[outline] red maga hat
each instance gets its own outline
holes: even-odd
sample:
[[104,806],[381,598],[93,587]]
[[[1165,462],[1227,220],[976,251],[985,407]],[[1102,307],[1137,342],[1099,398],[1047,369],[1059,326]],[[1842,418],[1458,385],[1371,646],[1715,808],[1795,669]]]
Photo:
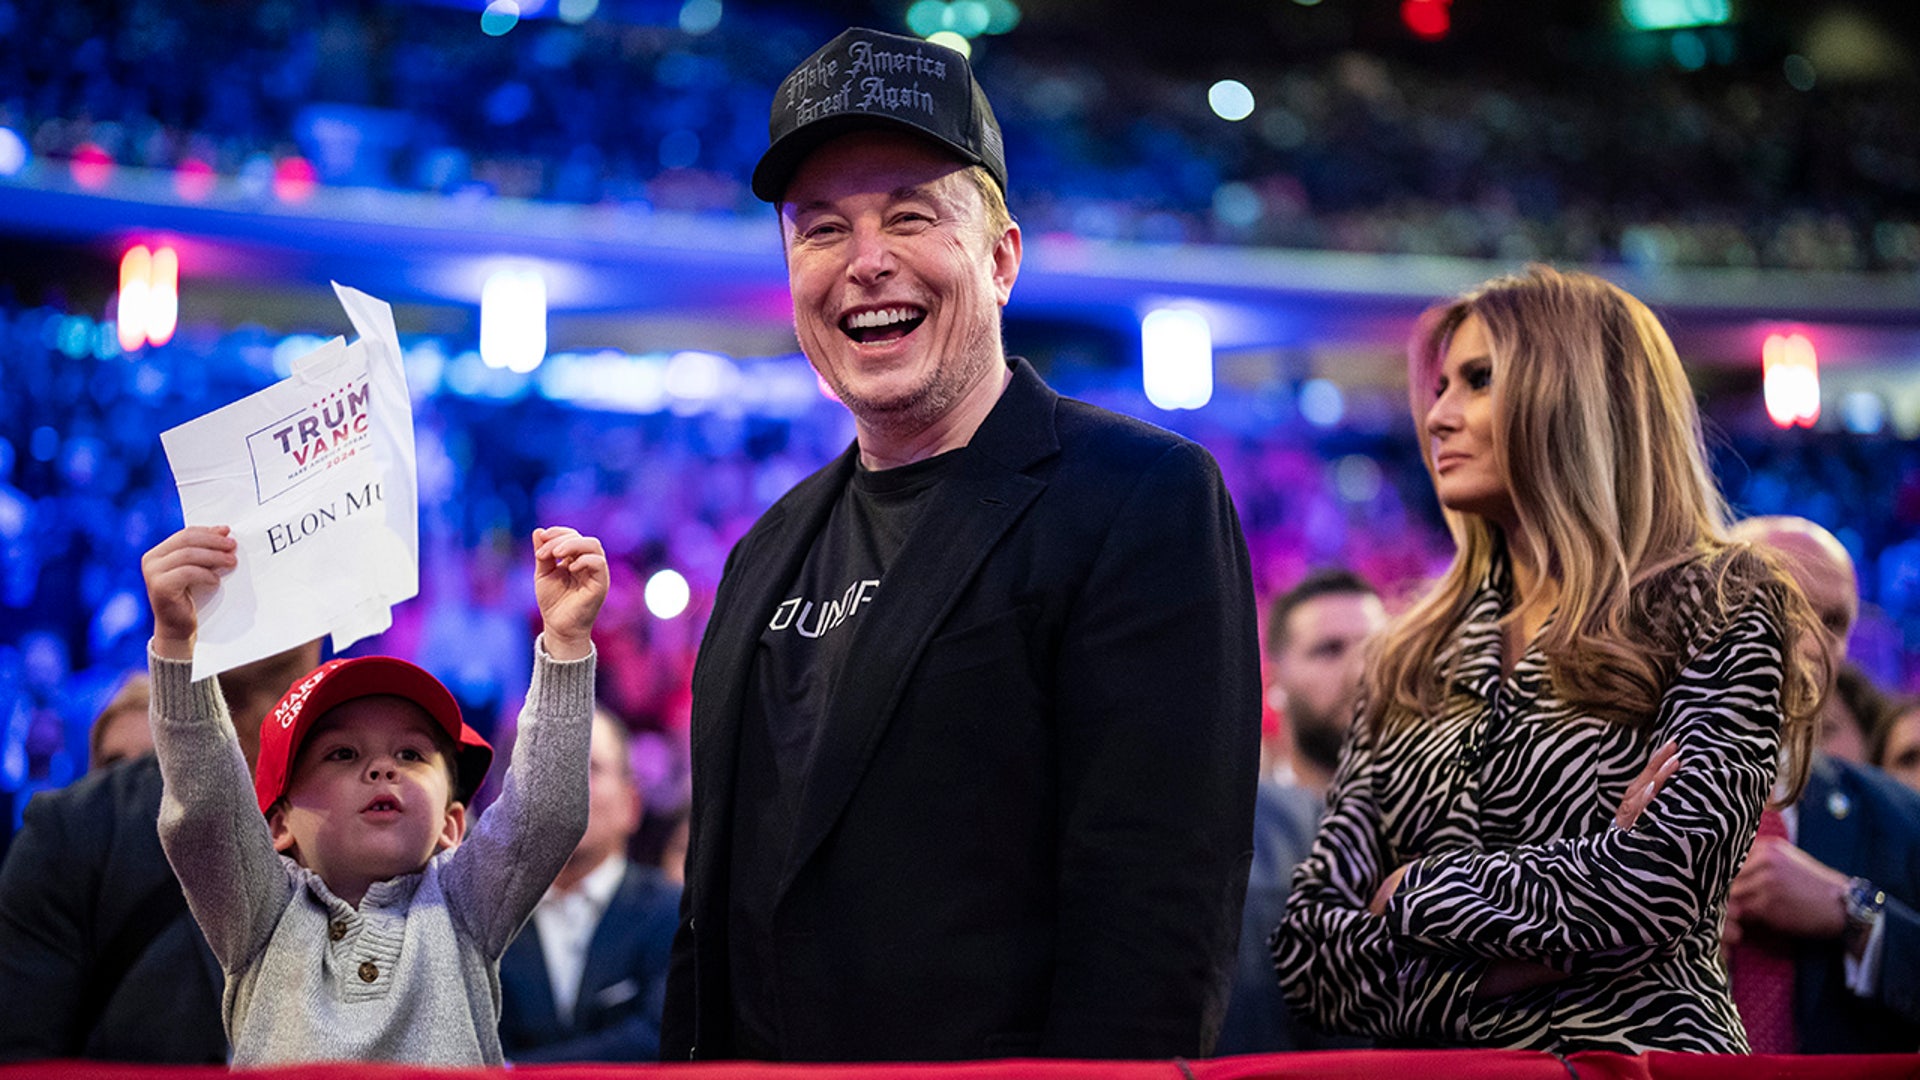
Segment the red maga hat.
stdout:
[[262,722],[255,780],[258,808],[265,814],[286,792],[299,748],[315,722],[333,708],[357,698],[380,695],[398,696],[419,706],[454,740],[456,747],[454,795],[461,802],[470,802],[490,766],[493,751],[486,739],[464,722],[459,705],[443,684],[420,667],[398,658],[373,656],[332,660],[297,681]]

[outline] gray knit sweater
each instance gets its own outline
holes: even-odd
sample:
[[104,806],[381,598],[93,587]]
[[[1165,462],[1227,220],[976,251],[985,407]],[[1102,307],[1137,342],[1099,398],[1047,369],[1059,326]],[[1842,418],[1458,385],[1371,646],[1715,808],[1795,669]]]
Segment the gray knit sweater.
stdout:
[[595,657],[558,663],[537,644],[534,675],[500,794],[456,849],[435,855],[422,871],[372,885],[357,910],[333,895],[317,875],[276,852],[215,679],[191,682],[191,665],[150,656],[154,738],[164,781],[159,835],[194,915],[225,972],[224,1017],[235,1066],[332,1059],[383,1060],[447,1066],[500,1065],[498,960],[578,843],[588,816],[587,781]]

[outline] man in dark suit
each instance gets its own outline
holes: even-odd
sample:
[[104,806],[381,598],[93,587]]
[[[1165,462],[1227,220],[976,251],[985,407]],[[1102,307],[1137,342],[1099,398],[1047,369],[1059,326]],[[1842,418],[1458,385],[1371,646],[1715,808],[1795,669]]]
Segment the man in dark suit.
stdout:
[[504,1054],[513,1061],[651,1061],[658,1057],[660,1017],[670,948],[677,923],[680,891],[652,867],[629,863],[626,851],[644,812],[641,795],[633,774],[626,726],[602,708],[594,716],[589,779],[590,814],[586,832],[525,928],[502,957],[500,971],[502,994],[500,1033]]
[[1247,556],[1234,509],[1212,459],[1198,446],[1156,428],[1055,395],[1027,363],[1003,355],[1000,314],[1020,270],[1022,234],[1007,212],[1000,131],[963,55],[916,39],[851,29],[804,61],[780,86],[754,192],[779,208],[798,338],[811,364],[855,418],[855,445],[772,507],[730,554],[694,674],[692,827],[685,901],[669,985],[663,1057],[829,1060],[1194,1056],[1211,1048],[1223,1008],[1248,868],[1259,730],[1258,641]]
[[1368,641],[1388,622],[1384,606],[1374,587],[1350,569],[1330,568],[1315,571],[1272,600],[1266,620],[1266,700],[1286,731],[1283,763],[1260,777],[1254,819],[1254,855],[1242,919],[1234,985],[1216,1053],[1223,1055],[1354,1048],[1371,1044],[1353,1037],[1322,1034],[1293,1016],[1281,993],[1269,940],[1283,919],[1293,871],[1310,853],[1344,739],[1353,719]]
[[[162,785],[156,760],[148,754],[90,774],[67,788],[41,794],[28,806],[23,828],[0,868],[0,1014],[0,1061],[76,1058],[186,1064],[226,1062],[228,1050],[221,1014],[222,974],[187,906],[158,841],[157,824]],[[292,683],[320,662],[318,641],[220,675],[220,685],[235,721],[249,764],[257,751],[259,723]]]
[[[1790,1018],[1780,1024],[1742,1013],[1758,1051],[1767,1037],[1778,1037],[1778,1049],[1809,1053],[1913,1052],[1920,1046],[1920,798],[1873,768],[1817,754],[1807,787],[1787,817],[1789,836],[1760,836],[1734,882],[1724,938],[1732,948],[1767,935],[1789,942],[1793,958]],[[1764,517],[1740,522],[1734,537],[1764,545],[1776,552],[1812,603],[1828,633],[1827,649],[1836,668],[1843,662],[1858,603],[1854,565],[1844,546],[1823,527],[1800,518]],[[1741,964],[1733,965],[1736,1000],[1743,998]]]

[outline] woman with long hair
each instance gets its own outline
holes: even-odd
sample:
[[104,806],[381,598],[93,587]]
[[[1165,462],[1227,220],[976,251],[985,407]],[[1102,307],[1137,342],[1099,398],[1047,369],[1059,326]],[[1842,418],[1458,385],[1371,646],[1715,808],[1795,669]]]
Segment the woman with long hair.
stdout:
[[1814,619],[1801,593],[1760,553],[1726,539],[1726,509],[1708,469],[1694,399],[1670,339],[1646,305],[1598,277],[1535,267],[1488,283],[1422,316],[1409,351],[1410,397],[1431,477],[1458,547],[1448,572],[1382,635],[1314,849],[1299,869],[1273,954],[1289,1003],[1322,1027],[1374,1036],[1387,1045],[1466,1045],[1569,1050],[1745,1052],[1747,1041],[1728,989],[1718,935],[1731,881],[1752,840],[1782,760],[1788,798],[1802,784],[1824,670]]

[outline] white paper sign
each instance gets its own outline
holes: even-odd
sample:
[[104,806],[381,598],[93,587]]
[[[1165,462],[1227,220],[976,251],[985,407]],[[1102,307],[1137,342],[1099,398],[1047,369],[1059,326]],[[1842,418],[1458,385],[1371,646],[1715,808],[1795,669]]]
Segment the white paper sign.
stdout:
[[418,593],[418,507],[411,405],[391,308],[385,302],[335,282],[334,288],[360,338],[350,345],[338,338],[294,362],[288,379],[161,434],[178,488],[187,525],[231,525],[239,562],[217,588],[195,596],[199,621],[192,678],[199,680],[331,633],[335,651],[391,626],[390,607]]

